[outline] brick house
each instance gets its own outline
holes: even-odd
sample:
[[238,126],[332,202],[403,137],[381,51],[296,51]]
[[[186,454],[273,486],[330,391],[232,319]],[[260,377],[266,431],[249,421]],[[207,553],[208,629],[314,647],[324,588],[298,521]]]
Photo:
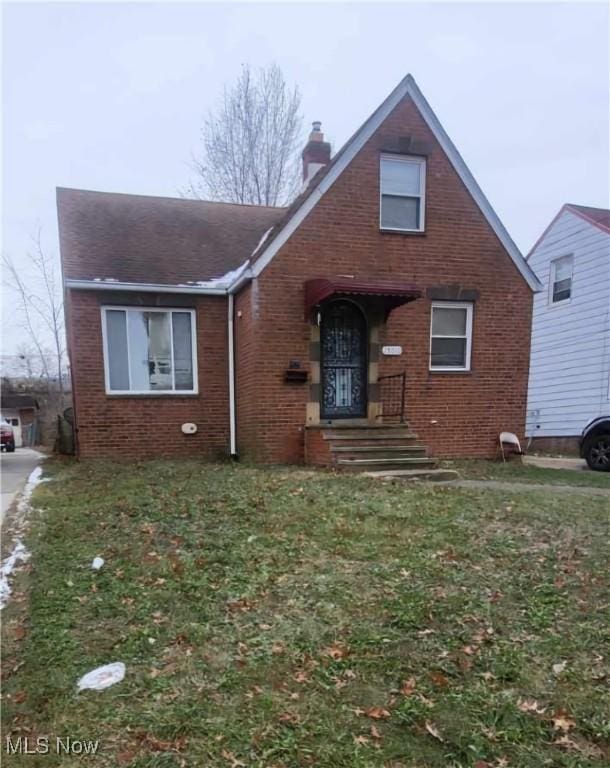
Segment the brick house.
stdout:
[[241,456],[264,462],[336,463],[372,467],[426,462],[423,455],[481,457],[494,455],[499,431],[508,430],[524,435],[532,302],[538,283],[410,75],[405,78],[334,157],[316,122],[303,153],[304,190],[288,209],[58,189],[59,226],[79,456],[84,457]]

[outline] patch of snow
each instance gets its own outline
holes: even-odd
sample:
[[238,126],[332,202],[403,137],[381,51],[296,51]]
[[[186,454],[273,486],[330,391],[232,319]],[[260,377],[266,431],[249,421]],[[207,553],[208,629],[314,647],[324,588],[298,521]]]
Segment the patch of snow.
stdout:
[[263,234],[257,245],[251,255],[251,259],[259,251],[266,241],[274,229],[274,226],[272,226]]
[[20,539],[17,539],[13,550],[9,556],[4,560],[0,568],[0,610],[5,607],[11,594],[11,589],[8,576],[10,576],[18,562],[25,562],[29,559],[30,554],[23,544]]
[[179,284],[178,287],[190,287],[195,286],[201,288],[224,289],[228,288],[244,273],[248,266],[250,260],[247,260],[241,265],[237,269],[231,270],[219,277],[203,281],[189,281],[186,283]]
[[32,494],[37,485],[43,482],[48,482],[49,478],[42,478],[42,466],[37,466],[30,474],[17,506],[18,513],[22,515],[29,511],[30,507],[30,502]]
[[105,689],[116,683],[122,681],[125,675],[126,668],[124,662],[115,662],[99,667],[91,671],[80,678],[77,683],[78,692],[87,689],[100,691]]
[[9,578],[18,563],[27,561],[30,555],[19,537],[27,516],[31,509],[31,497],[36,486],[43,482],[47,482],[50,478],[42,478],[42,466],[37,466],[30,474],[17,505],[17,534],[11,554],[5,559],[0,567],[0,611],[5,607],[11,594]]
[[93,559],[91,567],[94,570],[100,570],[104,564],[104,559],[98,556]]

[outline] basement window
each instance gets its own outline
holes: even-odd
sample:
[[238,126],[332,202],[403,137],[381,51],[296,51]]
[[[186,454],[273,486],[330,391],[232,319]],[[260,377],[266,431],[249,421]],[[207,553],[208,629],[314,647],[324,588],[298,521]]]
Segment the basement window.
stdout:
[[469,371],[471,364],[472,324],[473,304],[467,303],[433,302],[431,313],[430,364],[430,371]]
[[191,310],[148,309],[121,307],[102,307],[102,317],[105,381],[107,394],[143,394],[152,395],[197,394],[197,375],[195,321],[195,312]]
[[404,232],[424,232],[426,158],[395,155],[382,155],[380,161],[380,229],[385,230]]

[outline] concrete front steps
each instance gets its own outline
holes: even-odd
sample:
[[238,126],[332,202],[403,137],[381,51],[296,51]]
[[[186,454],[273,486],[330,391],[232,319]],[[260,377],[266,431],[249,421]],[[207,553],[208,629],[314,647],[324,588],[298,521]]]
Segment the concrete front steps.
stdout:
[[368,477],[374,477],[382,479],[394,479],[404,481],[417,480],[421,480],[443,482],[449,482],[458,479],[458,474],[456,471],[447,469],[434,468],[429,470],[399,470],[373,471],[365,472],[364,475]]
[[341,470],[363,472],[370,476],[391,476],[406,479],[453,479],[457,474],[447,470],[439,470],[435,459],[428,456],[425,447],[407,424],[395,425],[331,426],[323,429],[322,436],[328,447],[331,465]]

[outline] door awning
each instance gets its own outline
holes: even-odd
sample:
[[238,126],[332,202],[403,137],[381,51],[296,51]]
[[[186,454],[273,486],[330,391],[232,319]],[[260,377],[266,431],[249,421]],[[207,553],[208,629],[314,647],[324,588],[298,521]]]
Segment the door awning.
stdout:
[[335,296],[348,295],[379,297],[383,299],[386,317],[395,308],[421,297],[423,292],[412,284],[396,281],[381,281],[361,280],[346,278],[319,278],[305,281],[305,318],[307,319],[312,309],[328,298]]

